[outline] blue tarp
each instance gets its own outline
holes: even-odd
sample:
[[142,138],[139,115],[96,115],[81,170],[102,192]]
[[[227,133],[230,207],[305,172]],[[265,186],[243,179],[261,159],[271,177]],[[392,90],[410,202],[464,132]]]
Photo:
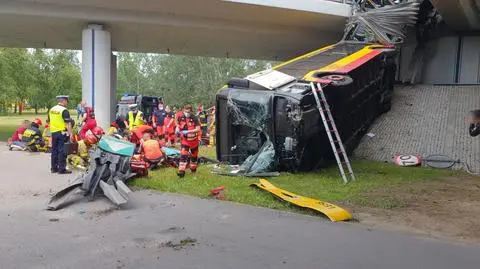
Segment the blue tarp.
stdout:
[[162,149],[168,157],[169,156],[180,155],[180,151],[176,149],[167,147],[162,147]]

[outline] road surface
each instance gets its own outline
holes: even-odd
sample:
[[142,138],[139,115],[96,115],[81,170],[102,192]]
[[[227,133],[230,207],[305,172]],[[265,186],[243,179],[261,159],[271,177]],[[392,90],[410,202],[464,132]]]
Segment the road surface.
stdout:
[[5,145],[0,145],[0,162],[3,173],[0,180],[0,252],[1,268],[57,268],[61,269],[110,268],[204,268],[212,269],[241,268],[289,268],[342,269],[346,268],[365,269],[395,269],[418,268],[425,269],[480,268],[480,246],[449,242],[369,229],[350,223],[332,223],[323,218],[287,213],[226,202],[205,200],[177,195],[146,191],[135,191],[127,208],[118,211],[102,198],[93,202],[81,202],[56,212],[45,211],[45,206],[52,190],[59,190],[73,175],[50,175],[49,170],[49,155],[7,151]]

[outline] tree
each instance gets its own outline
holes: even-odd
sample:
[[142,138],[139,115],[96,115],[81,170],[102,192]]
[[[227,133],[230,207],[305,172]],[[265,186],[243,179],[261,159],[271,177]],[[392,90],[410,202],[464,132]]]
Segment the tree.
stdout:
[[26,49],[5,49],[2,54],[3,54],[6,65],[5,68],[5,73],[8,77],[6,80],[11,93],[13,94],[13,98],[9,98],[10,100],[15,102],[15,112],[18,105],[19,107],[19,114],[21,114],[22,110],[19,105],[22,104],[28,99],[32,92],[33,79],[34,67],[30,55]]

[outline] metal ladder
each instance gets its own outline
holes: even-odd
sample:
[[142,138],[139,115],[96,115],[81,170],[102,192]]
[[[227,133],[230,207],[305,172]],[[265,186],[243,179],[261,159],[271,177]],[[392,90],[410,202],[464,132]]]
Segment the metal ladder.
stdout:
[[[336,160],[342,177],[345,184],[350,181],[354,181],[355,177],[352,169],[350,163],[339,134],[329,107],[327,100],[320,83],[315,84],[311,82],[310,86],[315,99],[326,131]],[[317,90],[320,94],[320,99],[317,93]],[[347,169],[348,174],[344,173]],[[335,141],[332,133],[332,131],[335,137]]]

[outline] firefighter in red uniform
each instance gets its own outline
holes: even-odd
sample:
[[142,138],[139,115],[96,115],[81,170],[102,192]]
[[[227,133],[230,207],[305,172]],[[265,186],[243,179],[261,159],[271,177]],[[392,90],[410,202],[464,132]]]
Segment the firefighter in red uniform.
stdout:
[[166,112],[164,120],[164,127],[165,143],[170,142],[170,146],[175,146],[175,127],[176,125],[175,120],[175,116],[173,112],[168,104],[165,108],[165,112]]
[[97,123],[95,118],[95,114],[93,108],[89,107],[85,107],[86,112],[82,115],[83,126],[82,127],[79,133],[79,135],[82,140],[86,138],[86,135],[89,130],[92,131],[96,126],[97,128]]
[[199,143],[198,134],[201,130],[200,129],[200,124],[197,118],[192,113],[192,105],[184,105],[183,113],[178,115],[178,122],[176,128],[176,132],[181,138],[181,145],[180,160],[179,167],[177,175],[180,177],[184,176],[190,152],[190,169],[192,173],[196,172],[197,166],[197,162],[199,150]]

